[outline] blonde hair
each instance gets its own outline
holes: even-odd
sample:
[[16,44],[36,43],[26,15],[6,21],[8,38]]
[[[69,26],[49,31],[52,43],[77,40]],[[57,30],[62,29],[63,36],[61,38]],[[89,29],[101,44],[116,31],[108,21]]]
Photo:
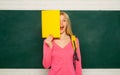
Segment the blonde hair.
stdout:
[[60,15],[66,16],[64,17],[67,19],[67,23],[66,34],[71,36],[72,34],[73,36],[73,33],[71,28],[71,24],[70,19],[67,13],[62,11],[61,10]]

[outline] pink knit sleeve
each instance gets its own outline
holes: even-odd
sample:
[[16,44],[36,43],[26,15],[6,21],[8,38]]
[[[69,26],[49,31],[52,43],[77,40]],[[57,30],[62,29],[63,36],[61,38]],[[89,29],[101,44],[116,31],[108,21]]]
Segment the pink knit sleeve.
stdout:
[[43,46],[43,61],[42,61],[44,68],[49,68],[51,65],[51,60],[52,48],[51,48],[45,43],[45,39],[44,41]]
[[76,49],[77,53],[78,56],[79,60],[80,61],[76,61],[76,75],[82,75],[82,68],[81,59],[80,48],[79,43],[79,39],[77,37],[77,51]]

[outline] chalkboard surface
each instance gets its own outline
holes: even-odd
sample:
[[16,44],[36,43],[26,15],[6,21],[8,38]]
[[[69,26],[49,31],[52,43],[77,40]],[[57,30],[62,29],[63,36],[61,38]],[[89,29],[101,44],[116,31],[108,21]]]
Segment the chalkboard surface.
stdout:
[[[66,11],[69,15],[71,20],[73,33],[79,38],[80,42],[81,52],[82,60],[82,64],[83,68],[120,68],[120,11]],[[24,11],[12,10],[4,11],[6,10],[1,10],[0,13],[0,68],[43,68],[42,63],[43,49],[42,44],[43,46],[43,40],[41,37],[41,11]]]

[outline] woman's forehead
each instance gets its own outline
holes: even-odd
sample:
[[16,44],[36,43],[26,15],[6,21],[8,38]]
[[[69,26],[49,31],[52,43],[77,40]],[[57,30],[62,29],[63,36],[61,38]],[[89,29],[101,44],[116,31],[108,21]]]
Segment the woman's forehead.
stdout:
[[67,19],[65,15],[60,15],[60,19],[61,18]]

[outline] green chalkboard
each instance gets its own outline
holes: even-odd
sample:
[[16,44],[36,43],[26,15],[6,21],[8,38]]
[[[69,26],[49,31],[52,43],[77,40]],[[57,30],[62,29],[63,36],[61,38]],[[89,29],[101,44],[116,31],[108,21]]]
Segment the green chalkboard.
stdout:
[[[69,15],[71,20],[73,33],[79,38],[80,42],[81,53],[82,59],[82,67],[85,68],[120,68],[120,42],[120,11],[64,11],[67,12]],[[0,68],[43,68],[42,64],[43,48],[43,40],[41,37],[41,11],[34,10],[28,11],[29,10],[24,11],[14,10],[1,10],[0,13]]]
[[120,22],[120,12],[118,11],[80,11],[70,12],[69,10],[70,17],[72,22],[73,30],[76,36],[80,39],[81,49],[82,58],[83,68],[120,68],[120,59],[119,61],[120,55]]

